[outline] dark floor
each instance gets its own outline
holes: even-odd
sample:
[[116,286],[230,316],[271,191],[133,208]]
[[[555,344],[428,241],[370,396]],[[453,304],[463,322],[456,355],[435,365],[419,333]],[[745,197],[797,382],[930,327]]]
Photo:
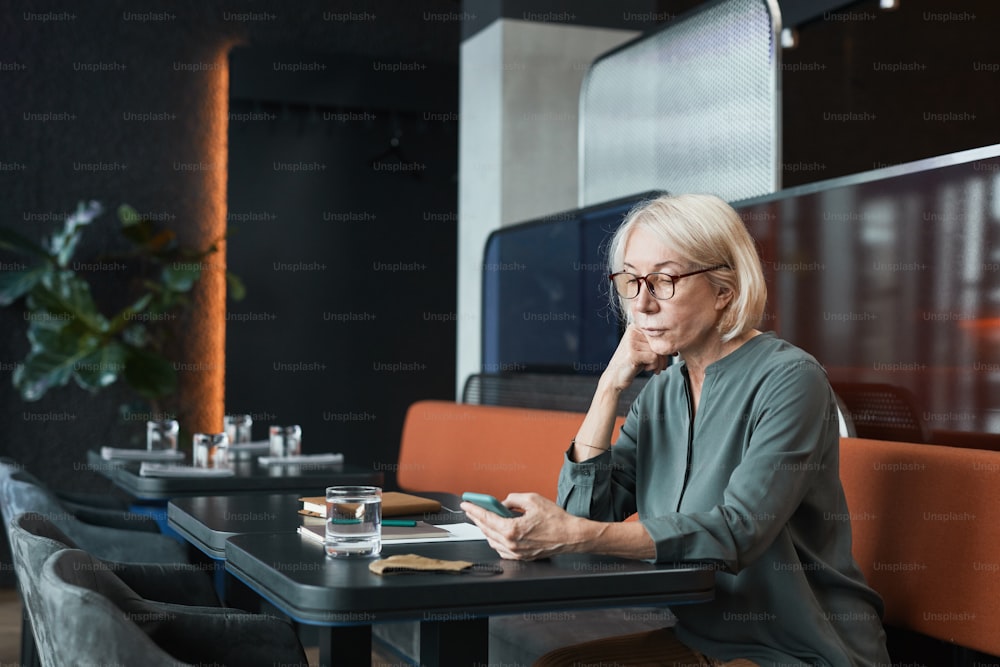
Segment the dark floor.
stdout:
[[18,664],[21,620],[21,607],[16,591],[9,588],[0,588],[0,665],[11,665]]

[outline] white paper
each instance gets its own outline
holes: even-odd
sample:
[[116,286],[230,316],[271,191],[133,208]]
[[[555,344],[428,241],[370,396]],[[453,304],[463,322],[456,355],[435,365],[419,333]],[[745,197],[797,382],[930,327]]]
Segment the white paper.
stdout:
[[109,447],[101,447],[101,458],[107,460],[119,459],[126,460],[169,461],[176,461],[183,460],[184,456],[184,452],[177,450],[157,450],[129,449]]
[[204,468],[181,465],[177,465],[143,462],[140,468],[140,476],[149,477],[229,477],[235,474],[234,470],[230,468]]
[[383,543],[388,546],[400,544],[443,542],[456,541],[484,540],[486,539],[480,528],[474,524],[468,523],[459,523],[455,524],[433,524],[448,531],[452,534],[447,538],[426,538],[396,539],[389,541]]
[[339,463],[343,463],[345,455],[337,453],[330,453],[328,454],[319,454],[281,457],[258,457],[258,462],[262,465],[301,464],[307,463],[316,464],[329,463],[327,464]]
[[[430,537],[384,540],[382,545],[387,546],[402,544],[429,543],[437,543],[455,541],[485,540],[485,536],[479,527],[470,523],[462,523],[458,524],[433,524],[450,532],[450,537]],[[298,529],[299,534],[316,543],[323,543],[324,539],[320,534],[309,530],[305,525]]]
[[231,443],[228,448],[232,452],[239,452],[243,451],[250,452],[268,452],[271,444],[267,441],[255,441],[257,442]]

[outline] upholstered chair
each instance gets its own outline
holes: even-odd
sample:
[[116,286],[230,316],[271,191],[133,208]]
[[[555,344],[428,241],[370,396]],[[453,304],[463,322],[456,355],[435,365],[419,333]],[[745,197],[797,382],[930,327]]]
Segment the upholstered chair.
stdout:
[[[15,517],[7,529],[22,601],[26,612],[22,626],[21,662],[26,667],[40,664],[36,646],[44,640],[38,637],[54,630],[40,621],[38,584],[42,565],[52,554],[78,545],[42,514],[26,513]],[[202,568],[184,563],[132,563],[100,561],[109,571],[113,572],[132,589],[151,600],[201,606],[221,606],[211,578]]]
[[82,551],[67,549],[56,552],[43,564],[38,586],[40,621],[53,630],[39,634],[39,650],[44,667],[74,664],[169,665],[227,665],[235,667],[272,667],[276,664],[308,666],[307,658],[293,626],[286,620],[263,614],[254,614],[226,608],[179,605],[148,600],[129,587],[104,563]]

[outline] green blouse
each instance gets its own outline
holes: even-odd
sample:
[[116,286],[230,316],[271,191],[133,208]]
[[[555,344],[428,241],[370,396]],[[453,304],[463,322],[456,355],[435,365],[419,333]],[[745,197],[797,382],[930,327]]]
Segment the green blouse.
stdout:
[[817,665],[852,666],[889,664],[881,621],[882,599],[868,586],[851,553],[850,516],[839,476],[839,437],[837,405],[823,368],[808,354],[769,333],[758,335],[707,368],[697,415],[693,419],[686,365],[677,363],[651,379],[633,404],[612,451],[579,464],[565,459],[559,479],[559,503],[572,514],[604,521],[621,520],[636,512],[656,545],[656,562],[700,561],[718,564],[714,601],[673,607],[679,640],[715,659],[749,658],[762,666]]

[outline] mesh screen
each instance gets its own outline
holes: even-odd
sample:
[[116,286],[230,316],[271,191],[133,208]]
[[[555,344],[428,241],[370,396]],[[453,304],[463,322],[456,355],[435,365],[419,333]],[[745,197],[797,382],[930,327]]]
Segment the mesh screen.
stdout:
[[729,201],[772,193],[780,187],[780,76],[778,36],[781,21],[776,5],[765,0],[729,0],[712,4],[597,60],[587,73],[581,95],[580,130],[580,206],[584,206],[647,190],[713,193]]

